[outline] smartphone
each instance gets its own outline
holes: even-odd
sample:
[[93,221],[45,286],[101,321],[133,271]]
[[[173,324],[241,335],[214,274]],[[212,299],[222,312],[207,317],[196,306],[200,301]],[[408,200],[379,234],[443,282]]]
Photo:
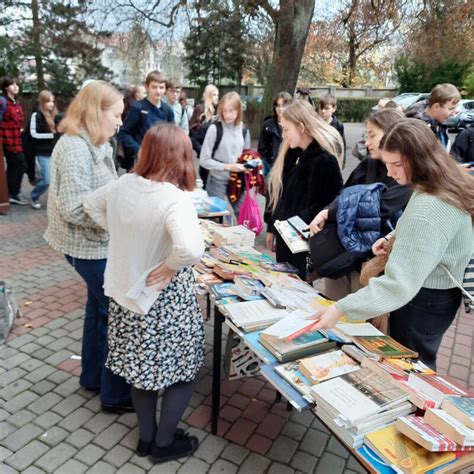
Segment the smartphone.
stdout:
[[310,236],[310,232],[308,224],[303,221],[299,216],[294,216],[288,219],[288,223],[302,236],[307,240]]

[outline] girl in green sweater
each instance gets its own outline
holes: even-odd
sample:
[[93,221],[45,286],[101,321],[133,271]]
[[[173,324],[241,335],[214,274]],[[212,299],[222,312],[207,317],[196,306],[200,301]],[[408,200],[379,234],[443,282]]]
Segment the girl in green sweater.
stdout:
[[[390,334],[398,341],[419,353],[421,361],[436,369],[436,355],[444,334],[453,321],[461,301],[461,293],[441,266],[445,265],[458,281],[462,281],[464,271],[471,257],[473,249],[474,177],[462,172],[446,152],[423,122],[413,119],[406,119],[393,126],[385,136],[381,144],[381,154],[389,175],[402,185],[412,186],[414,192],[394,232],[388,238],[397,235],[383,275],[370,280],[368,286],[340,300],[334,305],[315,316],[320,321],[315,329],[332,328],[344,313],[353,320],[368,319],[390,312]],[[383,244],[387,239],[383,238],[374,243],[372,250],[377,255],[385,252]]]

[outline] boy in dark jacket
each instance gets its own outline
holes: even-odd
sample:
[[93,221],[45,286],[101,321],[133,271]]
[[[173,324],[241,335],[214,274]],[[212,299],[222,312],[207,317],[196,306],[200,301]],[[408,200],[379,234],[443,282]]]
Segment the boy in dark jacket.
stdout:
[[126,156],[122,166],[128,170],[133,167],[139,149],[145,133],[154,125],[161,122],[175,122],[173,109],[167,104],[162,101],[166,88],[166,78],[164,74],[158,71],[152,71],[147,76],[145,82],[145,86],[147,93],[147,98],[135,102],[130,108],[127,116],[123,125],[120,129],[118,136],[118,140],[124,147]]
[[337,100],[335,96],[329,93],[327,93],[319,99],[319,113],[322,118],[330,125],[336,129],[340,134],[344,144],[344,154],[343,169],[345,166],[345,154],[346,144],[344,132],[344,128],[343,124],[334,114],[337,109]]
[[432,89],[428,101],[427,109],[418,111],[412,116],[427,123],[444,148],[449,149],[449,138],[446,125],[442,123],[456,113],[457,106],[461,97],[459,91],[453,84],[439,84]]

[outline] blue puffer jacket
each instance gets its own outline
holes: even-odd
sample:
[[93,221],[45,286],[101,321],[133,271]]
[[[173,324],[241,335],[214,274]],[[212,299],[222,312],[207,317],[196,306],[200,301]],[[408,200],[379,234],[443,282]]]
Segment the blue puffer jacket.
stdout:
[[[370,255],[372,245],[377,239],[381,237],[382,231],[392,230],[393,226],[401,215],[401,211],[391,218],[391,222],[384,222],[380,215],[380,206],[381,196],[386,187],[384,183],[375,183],[367,185],[356,185],[343,189],[338,198],[337,211],[337,225],[338,235],[343,246],[352,254],[362,257]],[[382,229],[383,225],[387,225],[388,229]]]

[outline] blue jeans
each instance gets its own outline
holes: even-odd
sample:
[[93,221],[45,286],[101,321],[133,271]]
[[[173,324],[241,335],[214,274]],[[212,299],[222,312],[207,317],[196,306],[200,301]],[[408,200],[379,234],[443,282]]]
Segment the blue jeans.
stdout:
[[108,351],[107,338],[108,316],[108,307],[109,301],[103,290],[104,274],[107,259],[93,260],[80,259],[65,255],[66,259],[75,269],[86,283],[88,292],[83,330],[82,351],[80,385],[87,388],[100,390],[100,396],[102,403],[111,406],[131,406],[131,386],[121,377],[115,374],[105,366]]
[[[206,186],[206,190],[209,196],[215,196],[219,198],[229,202],[227,195],[228,179],[221,179],[217,178],[210,173],[207,178]],[[236,221],[238,220],[239,212],[244,200],[245,192],[244,190],[239,200],[235,203],[230,203],[232,208],[234,212]]]
[[436,356],[444,334],[449,328],[454,319],[461,302],[461,291],[457,288],[441,290],[422,288],[415,297],[403,307],[395,311],[391,312],[389,321],[390,329],[390,335],[396,340],[411,349],[418,352],[420,360],[433,369],[436,369]]
[[51,164],[50,166],[51,157],[49,156],[37,155],[36,159],[39,165],[40,171],[40,175],[39,179],[31,193],[31,197],[33,201],[37,201],[41,195],[45,193],[49,187],[50,181],[50,176]]

